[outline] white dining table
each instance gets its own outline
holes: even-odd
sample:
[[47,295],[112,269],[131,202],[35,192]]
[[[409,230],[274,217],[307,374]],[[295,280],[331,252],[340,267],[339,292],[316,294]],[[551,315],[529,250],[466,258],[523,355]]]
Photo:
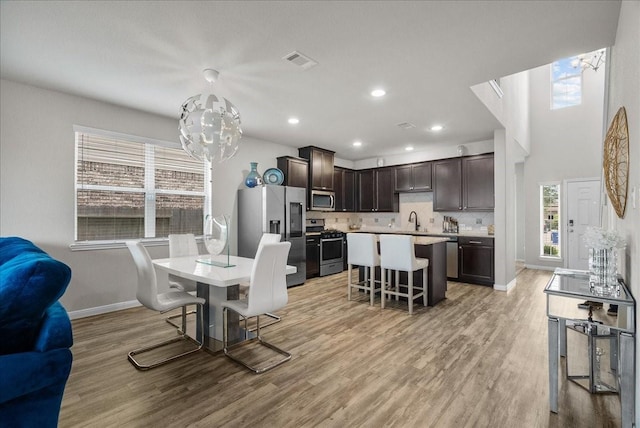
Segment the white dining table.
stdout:
[[[211,351],[216,352],[222,349],[223,329],[223,318],[222,309],[224,301],[235,300],[239,299],[239,283],[249,285],[254,259],[235,256],[220,255],[216,256],[206,255],[199,255],[158,259],[152,260],[158,275],[166,275],[170,274],[197,282],[197,296],[206,299],[203,308],[204,323],[206,327],[204,333],[204,347]],[[244,331],[239,328],[239,318],[236,313],[230,312],[228,320],[229,326],[229,338],[230,344],[244,339]],[[287,265],[286,274],[296,273],[296,267]],[[232,265],[226,268],[218,265]],[[195,333],[199,337],[200,331]]]

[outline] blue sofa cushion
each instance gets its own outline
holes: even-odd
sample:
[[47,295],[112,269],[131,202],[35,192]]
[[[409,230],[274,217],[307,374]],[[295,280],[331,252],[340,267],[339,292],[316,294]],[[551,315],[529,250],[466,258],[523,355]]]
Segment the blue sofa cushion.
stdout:
[[63,263],[52,258],[29,241],[16,237],[0,238],[0,321],[0,338],[0,355],[24,352],[33,350],[46,311],[51,306],[62,296],[71,278],[71,269]]

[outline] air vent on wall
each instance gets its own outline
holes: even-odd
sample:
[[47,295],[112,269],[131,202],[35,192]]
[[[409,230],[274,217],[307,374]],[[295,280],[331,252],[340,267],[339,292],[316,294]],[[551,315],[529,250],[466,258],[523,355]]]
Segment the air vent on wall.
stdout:
[[306,70],[317,65],[319,63],[307,56],[297,51],[293,51],[282,58]]
[[403,129],[409,129],[417,127],[413,124],[408,122],[403,122],[398,124],[397,125],[397,126]]

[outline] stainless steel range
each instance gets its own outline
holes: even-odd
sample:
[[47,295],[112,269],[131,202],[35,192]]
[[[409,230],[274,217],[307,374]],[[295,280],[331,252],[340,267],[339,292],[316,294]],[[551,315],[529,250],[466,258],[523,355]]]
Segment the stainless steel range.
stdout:
[[325,224],[324,219],[309,219],[306,223],[306,232],[307,236],[314,235],[319,235],[320,239],[319,260],[319,276],[324,276],[342,272],[344,269],[344,245],[345,233],[341,231],[333,229],[325,229]]

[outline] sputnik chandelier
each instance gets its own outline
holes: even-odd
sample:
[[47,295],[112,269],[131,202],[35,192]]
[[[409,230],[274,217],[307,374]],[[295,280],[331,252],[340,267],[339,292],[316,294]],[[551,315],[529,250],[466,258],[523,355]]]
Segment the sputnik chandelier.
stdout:
[[219,75],[218,71],[206,68],[203,72],[205,78],[210,84],[209,91],[189,98],[181,105],[181,116],[179,121],[180,139],[183,149],[191,156],[200,160],[204,160],[222,162],[234,156],[238,149],[242,134],[240,116],[238,109],[228,99],[214,95],[211,89]]
[[581,67],[583,71],[589,68],[597,72],[600,67],[605,63],[606,55],[606,49],[601,49],[590,53],[584,54],[578,56],[572,61],[571,65],[575,68]]

